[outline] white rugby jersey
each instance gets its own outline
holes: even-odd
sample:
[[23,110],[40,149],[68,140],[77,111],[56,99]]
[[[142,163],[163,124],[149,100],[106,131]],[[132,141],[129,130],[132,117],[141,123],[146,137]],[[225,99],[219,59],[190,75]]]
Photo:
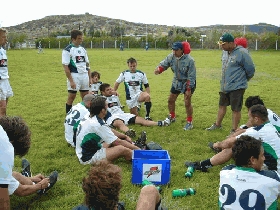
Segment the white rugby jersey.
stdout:
[[0,49],[0,78],[3,79],[7,79],[9,78],[8,71],[8,61],[6,53],[6,49],[5,51],[2,46]]
[[271,124],[276,126],[280,127],[280,117],[275,113],[271,110],[269,109],[267,109],[268,114],[268,118]]
[[111,95],[113,96],[106,97],[106,100],[108,104],[107,112],[108,110],[112,115],[119,114],[124,114],[124,111],[121,109],[120,104],[119,97],[115,95]]
[[76,123],[78,123],[81,119],[90,114],[89,110],[86,108],[83,102],[81,102],[72,107],[70,111],[67,113],[64,124],[65,130],[65,138],[68,143],[72,145],[71,146],[75,147],[75,145],[73,141],[73,136],[74,132],[73,129]]
[[96,82],[98,83],[93,84],[92,83],[89,91],[93,92],[94,94],[98,94],[99,92],[99,88],[102,83],[101,81]]
[[114,142],[118,137],[114,135],[114,134],[111,129],[105,122],[105,121],[97,116],[93,116],[93,117],[81,120],[78,126],[77,131],[76,153],[77,156],[81,164],[85,164],[89,163],[92,157],[98,150],[102,148],[102,142],[104,141],[105,143],[110,144]]
[[143,85],[148,84],[148,80],[145,73],[137,69],[135,73],[133,73],[129,70],[126,70],[121,73],[116,81],[118,83],[124,82],[126,95],[126,100],[129,100],[134,97],[138,93],[143,91]]
[[70,44],[62,51],[62,64],[64,65],[68,65],[69,68],[71,73],[88,73],[88,71],[86,68],[86,63],[90,63],[89,62],[88,56],[86,51],[82,46],[76,47],[74,45]]
[[275,171],[264,171],[256,172],[253,168],[249,168],[239,167],[232,165],[230,165],[223,168],[220,172],[219,199],[219,205],[220,209],[229,210],[257,209],[262,210],[277,210],[277,204],[278,206],[277,198],[280,194],[280,183],[279,174]]
[[238,138],[243,135],[247,135],[253,137],[257,139],[261,139],[263,142],[262,144],[264,148],[264,154],[265,158],[266,158],[264,162],[266,166],[268,166],[269,171],[270,170],[277,170],[279,174],[280,172],[280,134],[276,127],[270,123],[268,122],[259,126],[253,127],[248,128],[245,132],[235,137]]

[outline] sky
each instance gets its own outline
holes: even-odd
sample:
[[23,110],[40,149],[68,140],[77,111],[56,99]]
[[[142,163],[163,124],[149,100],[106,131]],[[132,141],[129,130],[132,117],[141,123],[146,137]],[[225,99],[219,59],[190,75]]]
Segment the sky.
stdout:
[[136,23],[151,24],[186,27],[194,27],[220,24],[225,25],[245,25],[263,23],[268,23],[280,27],[280,20],[278,15],[279,11],[278,0],[268,0],[259,2],[251,0],[191,0],[193,1],[183,0],[166,1],[152,0],[95,0],[47,0],[43,2],[39,0],[26,0],[22,1],[16,0],[3,1],[1,4],[0,21],[0,26],[5,27],[14,26],[26,22],[43,18],[47,16],[57,15],[83,14],[88,13],[94,15],[123,20]]

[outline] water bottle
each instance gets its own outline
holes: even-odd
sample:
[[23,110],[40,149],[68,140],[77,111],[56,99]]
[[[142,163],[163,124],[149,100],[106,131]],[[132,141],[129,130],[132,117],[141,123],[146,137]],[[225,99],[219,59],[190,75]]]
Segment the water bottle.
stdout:
[[[147,181],[146,179],[142,181],[142,186],[151,185],[155,185],[153,183],[148,180]],[[161,188],[159,186],[155,186],[159,192],[161,192]]]
[[186,188],[188,189],[176,189],[172,191],[172,197],[183,197],[189,195],[195,195],[196,192],[195,189],[191,188]]
[[194,171],[194,167],[190,166],[187,168],[187,170],[185,174],[186,179],[187,177],[190,178],[193,176]]

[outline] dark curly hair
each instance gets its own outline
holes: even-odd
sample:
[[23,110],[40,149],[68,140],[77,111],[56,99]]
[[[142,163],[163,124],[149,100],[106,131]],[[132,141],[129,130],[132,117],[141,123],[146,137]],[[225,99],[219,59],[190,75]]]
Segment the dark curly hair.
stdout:
[[24,120],[21,117],[17,116],[1,116],[0,119],[0,124],[6,132],[10,142],[13,145],[14,149],[15,155],[19,155],[21,157],[28,153],[30,147],[31,141],[31,132],[28,126]]
[[83,178],[82,188],[85,193],[85,203],[89,208],[93,208],[96,210],[115,210],[118,203],[119,197],[119,193],[122,186],[121,183],[122,178],[121,173],[121,168],[105,160],[104,160],[93,163],[93,164],[89,172],[87,177]]
[[264,106],[264,103],[262,99],[258,96],[250,96],[246,99],[245,104],[245,105],[247,108],[248,109],[254,105],[255,105],[259,104]]
[[257,159],[258,159],[261,152],[262,145],[262,141],[260,140],[258,140],[253,137],[247,135],[243,135],[237,139],[232,148],[232,157],[235,162],[235,165],[238,166],[245,166],[245,167],[250,165],[250,159],[252,156]]

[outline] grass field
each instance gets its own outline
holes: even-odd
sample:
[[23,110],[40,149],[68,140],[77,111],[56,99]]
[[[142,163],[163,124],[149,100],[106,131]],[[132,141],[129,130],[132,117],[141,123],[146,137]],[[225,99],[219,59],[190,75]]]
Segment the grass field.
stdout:
[[[67,146],[64,136],[65,102],[67,98],[66,79],[61,63],[61,50],[50,50],[46,49],[44,54],[37,54],[37,50],[11,50],[7,52],[9,60],[10,81],[15,95],[9,101],[7,115],[20,115],[26,120],[32,131],[32,144],[29,152],[25,157],[30,161],[33,174],[40,173],[47,175],[56,169],[59,173],[59,179],[55,186],[45,195],[38,200],[34,200],[34,196],[20,198],[15,196],[11,196],[12,209],[36,209],[52,209],[63,210],[70,209],[83,202],[83,192],[81,186],[82,179],[87,173],[90,166],[80,165],[73,148]],[[143,129],[147,132],[148,141],[154,141],[160,143],[164,149],[168,150],[171,157],[171,177],[169,185],[163,185],[162,198],[163,204],[171,210],[217,209],[218,197],[219,172],[222,166],[211,168],[209,173],[195,172],[193,177],[189,180],[184,178],[186,168],[183,163],[187,160],[203,160],[210,157],[214,154],[207,146],[208,142],[222,140],[229,134],[231,127],[231,112],[229,108],[223,122],[223,130],[209,132],[204,130],[215,121],[218,107],[218,95],[221,70],[221,50],[209,51],[195,50],[190,53],[196,61],[197,75],[197,88],[192,99],[194,110],[194,129],[190,131],[182,131],[185,124],[185,110],[182,95],[178,97],[176,104],[177,121],[169,127],[142,127],[138,125],[131,126],[139,135]],[[91,64],[91,70],[98,70],[101,74],[101,81],[109,83],[113,85],[120,72],[127,69],[126,61],[130,56],[138,59],[138,68],[146,73],[148,78],[151,89],[152,106],[151,117],[155,120],[165,119],[168,113],[167,100],[173,75],[170,69],[162,74],[157,76],[152,72],[158,64],[171,51],[165,50],[130,50],[120,51],[112,49],[108,50],[93,49],[88,51]],[[249,83],[249,87],[245,93],[245,98],[251,95],[260,95],[264,101],[267,107],[280,114],[279,98],[280,70],[280,52],[272,51],[250,51],[256,66],[256,73],[254,77]],[[122,159],[114,162],[122,168],[123,182],[120,199],[126,203],[127,210],[134,210],[141,187],[131,185],[131,164]],[[174,199],[170,196],[173,189],[194,187],[197,195]],[[15,158],[15,170],[20,171],[21,158]],[[119,91],[122,102],[125,106],[124,89],[122,84]],[[247,120],[247,111],[243,107],[241,124]],[[76,97],[75,103],[80,102],[80,97]],[[142,108],[140,114],[144,116],[144,109]],[[128,111],[126,106],[124,111]]]

